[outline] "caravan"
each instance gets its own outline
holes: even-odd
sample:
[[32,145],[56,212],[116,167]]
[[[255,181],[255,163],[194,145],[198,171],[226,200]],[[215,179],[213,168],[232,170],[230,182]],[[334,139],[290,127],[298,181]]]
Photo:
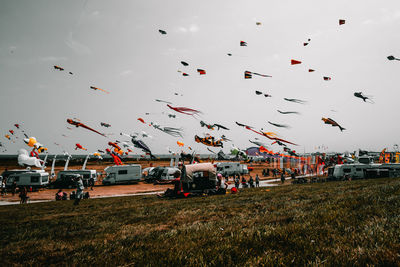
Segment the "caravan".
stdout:
[[141,165],[136,164],[133,164],[129,165],[116,165],[105,168],[106,176],[103,180],[102,182],[104,185],[108,185],[122,183],[126,183],[139,182],[141,179]]
[[243,164],[241,164],[238,162],[220,162],[216,164],[217,172],[218,173],[222,174],[223,176],[227,176],[248,174],[249,172],[247,165]]
[[31,171],[15,173],[8,176],[6,186],[10,188],[14,181],[15,181],[17,186],[26,186],[34,188],[39,188],[46,187],[49,183],[49,173],[44,171],[45,170],[31,170]]

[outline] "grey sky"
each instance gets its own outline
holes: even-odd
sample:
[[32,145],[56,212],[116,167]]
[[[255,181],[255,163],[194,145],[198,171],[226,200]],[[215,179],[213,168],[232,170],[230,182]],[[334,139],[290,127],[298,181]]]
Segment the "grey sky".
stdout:
[[[105,148],[108,141],[127,140],[118,134],[147,131],[154,139],[143,139],[155,153],[167,153],[166,147],[179,151],[176,141],[182,141],[201,153],[207,152],[205,145],[194,143],[194,135],[207,133],[206,129],[200,127],[199,120],[226,125],[231,131],[208,131],[215,136],[226,135],[239,148],[251,147],[248,141],[257,135],[235,125],[237,121],[278,133],[280,137],[298,143],[297,151],[314,151],[315,146],[323,145],[334,151],[362,149],[379,150],[400,142],[398,116],[400,62],[386,60],[387,55],[400,56],[400,4],[399,0],[315,1],[130,1],[26,1],[0,0],[0,109],[1,141],[11,154],[27,146],[19,139],[14,144],[3,137],[18,121],[30,136],[34,136],[54,154],[63,151],[54,142],[61,144],[68,152],[73,152],[74,144],[79,143],[91,151]],[[173,102],[175,106],[183,106],[200,110],[204,113],[198,120],[190,116],[179,114],[177,119],[171,119],[160,112],[173,112],[162,103],[154,102],[156,98]],[[174,138],[137,121],[138,117],[164,125],[184,128],[184,138]],[[75,117],[103,133],[115,133],[107,139],[81,128],[68,130],[66,119]],[[352,95],[357,91],[374,96],[375,104],[366,104]],[[273,75],[272,79],[254,76],[252,80],[245,80],[242,73],[246,70]],[[321,117],[331,117],[347,129],[341,133],[338,128],[323,124]],[[308,100],[307,106],[284,101],[283,97]],[[291,129],[280,129],[268,124],[267,121],[290,125]],[[255,96],[255,89],[271,94],[272,98]],[[302,115],[282,115],[277,111],[298,111]],[[88,89],[91,85],[108,90],[110,94]],[[208,75],[198,76],[196,68],[206,69]],[[303,64],[291,66],[290,59],[302,60]],[[52,69],[53,64],[61,66],[67,71],[61,72]],[[99,126],[101,121],[109,123],[113,126],[107,129]],[[346,25],[338,26],[338,19],[346,19]],[[247,41],[248,47],[239,47],[240,40]],[[188,72],[190,77],[183,77],[177,70]],[[158,34],[158,29],[167,30],[167,35]],[[332,81],[323,81],[323,75],[332,77]],[[182,67],[180,60],[188,62],[190,66]],[[311,41],[307,47],[302,45],[309,37]],[[231,143],[227,143],[223,151],[228,152]],[[308,73],[308,68],[316,69],[315,73]],[[146,117],[145,112],[157,113]],[[279,147],[275,145],[271,149],[278,151]],[[184,96],[174,96],[175,91]]]

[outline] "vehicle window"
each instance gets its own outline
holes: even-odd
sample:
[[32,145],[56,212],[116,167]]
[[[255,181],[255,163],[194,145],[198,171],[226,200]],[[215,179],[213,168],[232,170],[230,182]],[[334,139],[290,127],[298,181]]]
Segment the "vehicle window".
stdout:
[[83,177],[85,179],[89,179],[90,177],[90,175],[88,174],[84,174]]
[[37,176],[31,176],[31,183],[35,183],[39,182],[39,177]]
[[343,172],[346,173],[350,173],[351,171],[351,169],[347,168],[343,169]]
[[15,177],[10,177],[10,179],[9,180],[17,182],[19,182],[19,176],[13,176]]
[[356,171],[362,171],[362,169],[360,168],[356,168]]
[[225,169],[227,169],[231,166],[225,166]]
[[48,176],[43,176],[42,180],[43,182],[47,182],[48,180]]
[[119,170],[118,173],[119,175],[128,174],[128,171],[126,170]]

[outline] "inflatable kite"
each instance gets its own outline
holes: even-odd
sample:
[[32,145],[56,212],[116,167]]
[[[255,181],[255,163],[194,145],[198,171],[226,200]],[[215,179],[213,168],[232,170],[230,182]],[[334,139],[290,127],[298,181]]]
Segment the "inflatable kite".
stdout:
[[68,123],[77,127],[81,127],[87,129],[96,133],[105,137],[106,137],[105,135],[91,128],[80,122],[75,121],[71,119],[67,119],[67,121]]
[[217,140],[215,140],[215,138],[211,136],[209,136],[202,138],[196,135],[195,136],[195,140],[197,143],[201,143],[208,146],[218,147],[222,147],[223,149],[223,144],[221,139]]
[[103,89],[92,86],[90,86],[90,89],[103,91],[104,92],[108,94],[109,94],[109,92]]
[[167,104],[167,108],[168,107],[173,110],[180,113],[188,115],[192,115],[193,117],[193,115],[201,113],[200,111],[189,108],[183,107],[172,107],[171,105]]
[[344,128],[337,123],[337,122],[330,118],[322,118],[322,120],[323,120],[325,124],[329,124],[333,127],[340,127],[338,128],[342,131],[346,129]]

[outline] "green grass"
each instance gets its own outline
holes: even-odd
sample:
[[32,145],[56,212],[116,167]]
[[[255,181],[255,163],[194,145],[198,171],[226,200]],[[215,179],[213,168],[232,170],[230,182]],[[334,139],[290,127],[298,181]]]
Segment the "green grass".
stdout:
[[180,265],[234,265],[243,266],[266,265],[400,265],[400,179],[376,179],[368,180],[297,185],[272,188],[268,192],[266,188],[242,190],[238,195],[231,195],[169,200],[161,199],[151,196],[83,200],[77,208],[69,201],[0,207],[0,256],[3,267],[10,264],[23,265],[48,265],[52,264],[89,265],[175,266]]

